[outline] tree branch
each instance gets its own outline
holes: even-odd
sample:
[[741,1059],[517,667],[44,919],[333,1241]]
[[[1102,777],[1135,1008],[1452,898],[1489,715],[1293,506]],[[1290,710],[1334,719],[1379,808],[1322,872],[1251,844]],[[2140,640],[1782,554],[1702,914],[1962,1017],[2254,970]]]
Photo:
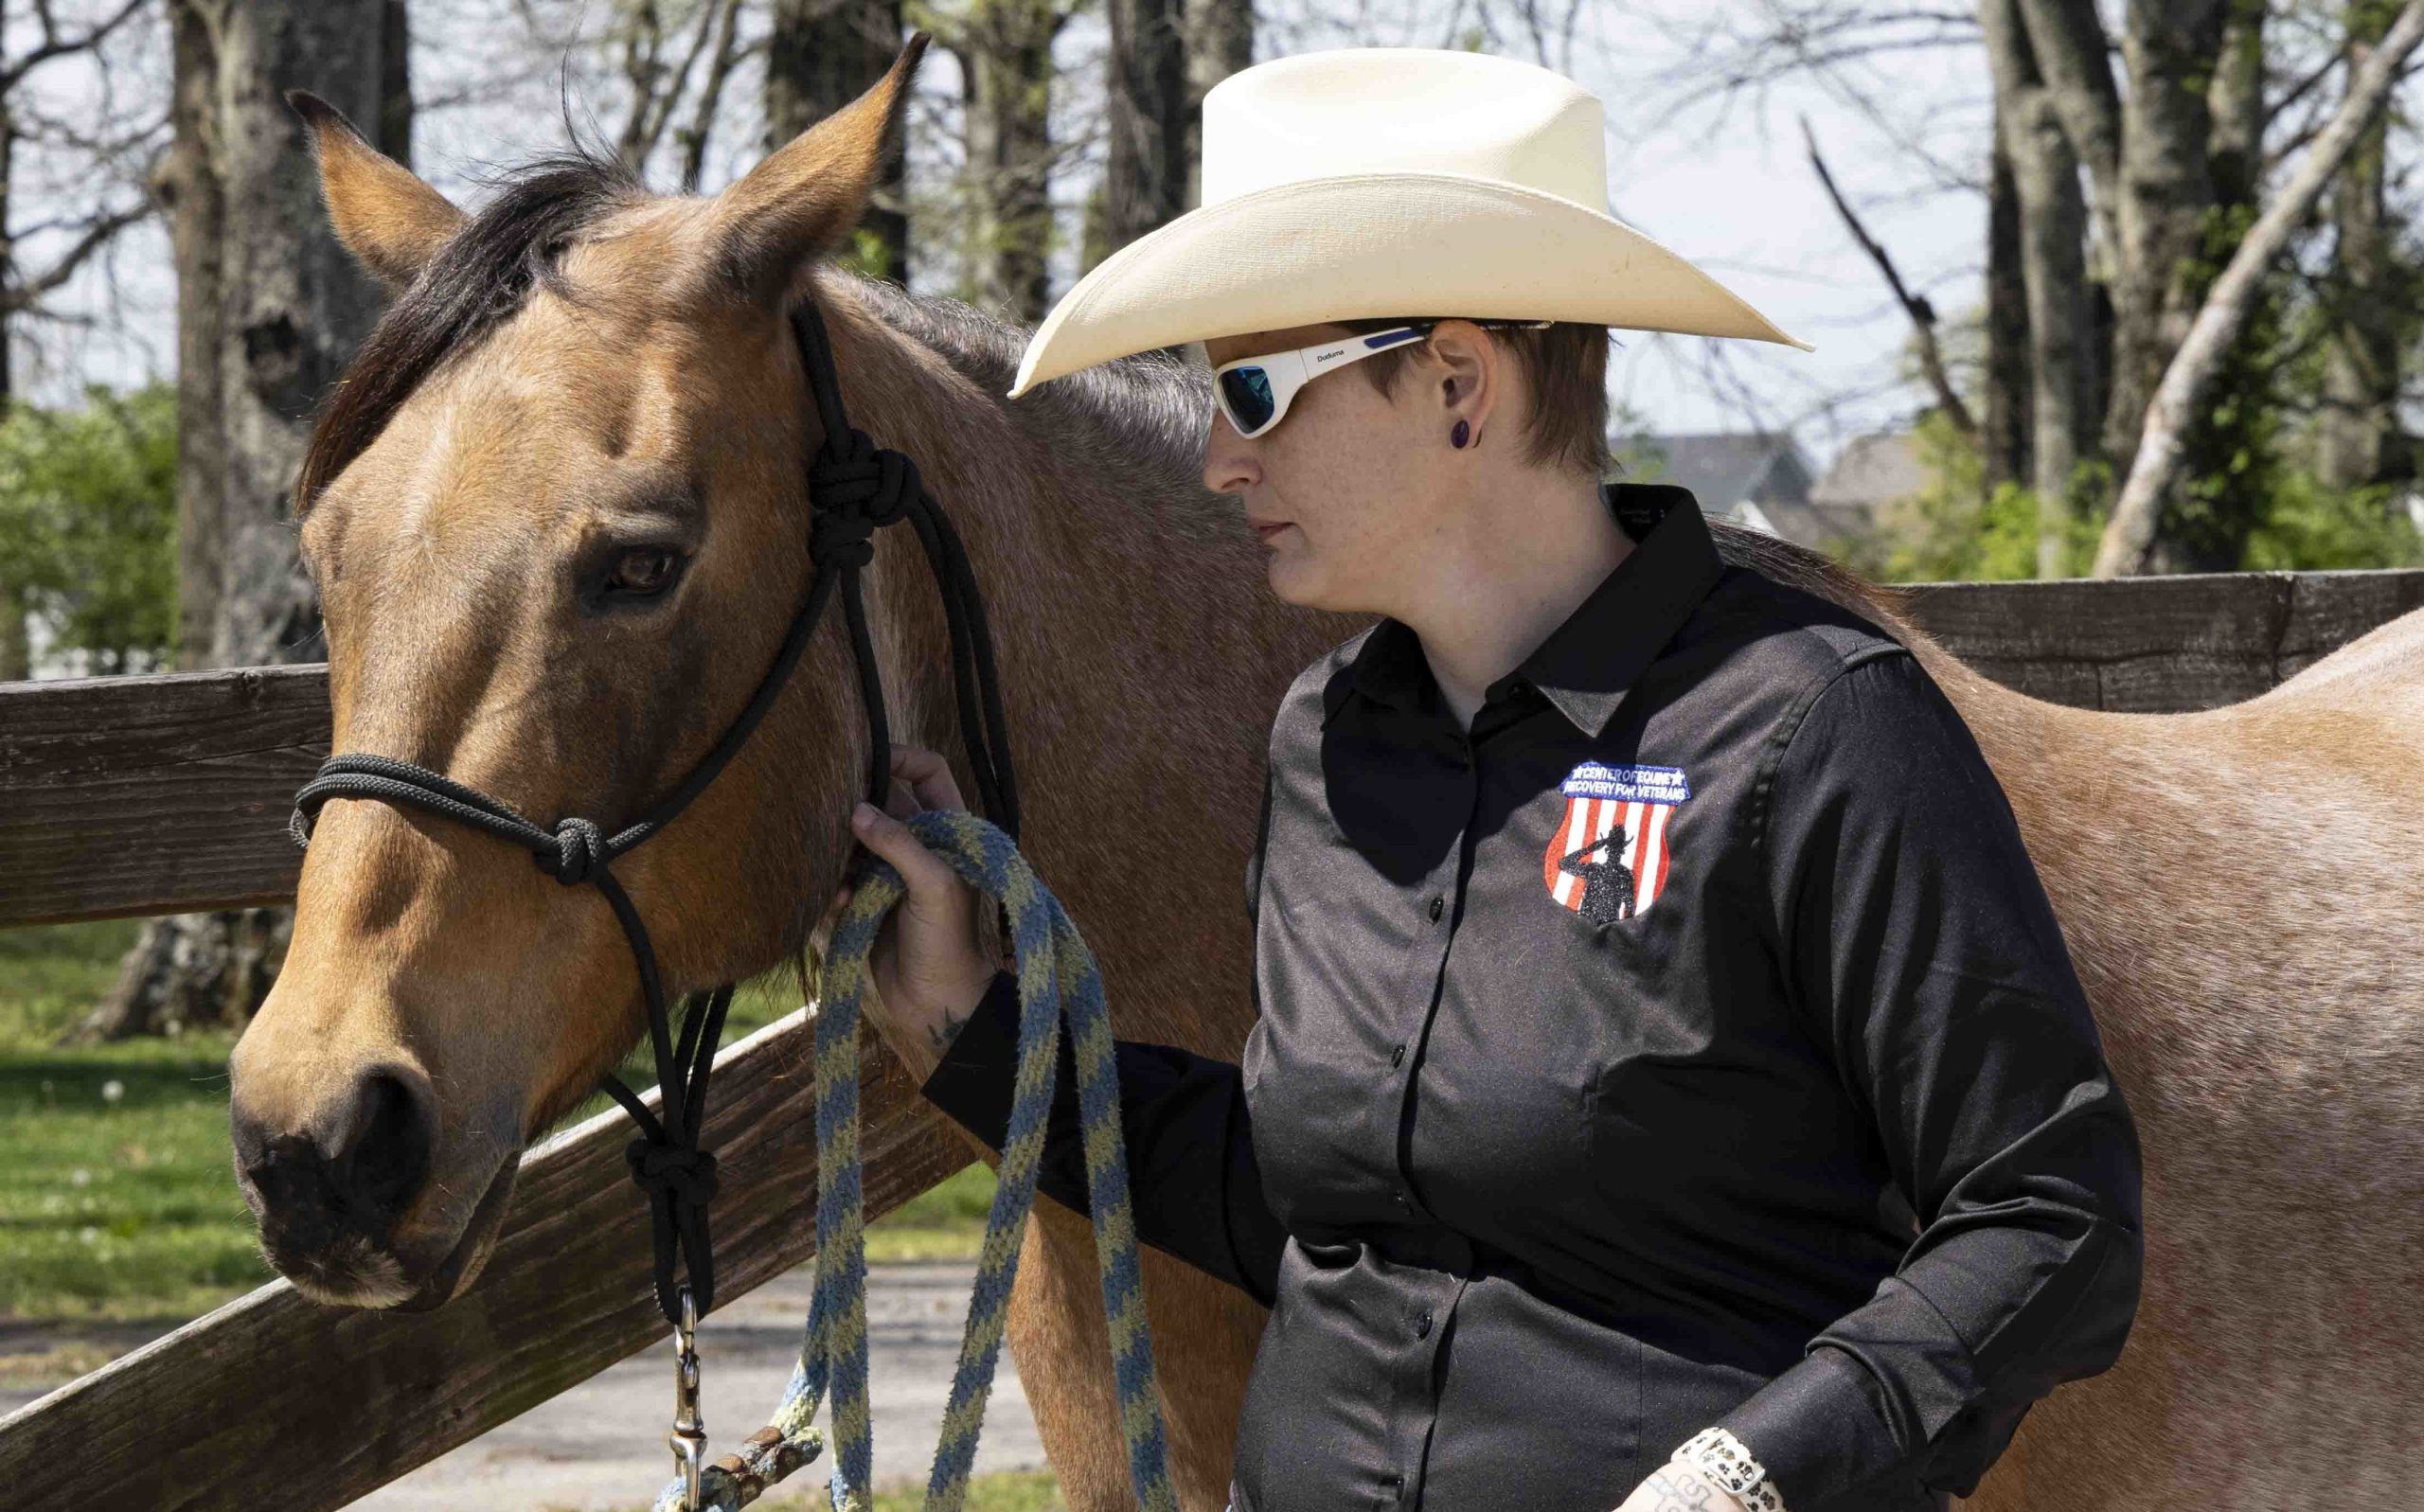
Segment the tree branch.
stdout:
[[1973,417],[1949,378],[1935,332],[1935,313],[1930,301],[1907,289],[1885,248],[1870,235],[1838,187],[1822,155],[1807,116],[1801,122],[1809,160],[1825,190],[1851,235],[1881,273],[1894,295],[1912,321],[1916,336],[1920,364],[1941,409],[1962,436],[1974,437],[1977,430]]
[[2143,573],[2166,500],[2181,471],[2183,430],[2210,389],[2231,345],[2238,335],[2266,270],[2286,246],[2388,96],[2403,62],[2424,38],[2424,0],[2407,0],[2391,29],[2354,75],[2338,114],[2240,244],[2213,286],[2148,405],[2145,430],[2128,478],[2100,543],[2093,576],[2105,578]]

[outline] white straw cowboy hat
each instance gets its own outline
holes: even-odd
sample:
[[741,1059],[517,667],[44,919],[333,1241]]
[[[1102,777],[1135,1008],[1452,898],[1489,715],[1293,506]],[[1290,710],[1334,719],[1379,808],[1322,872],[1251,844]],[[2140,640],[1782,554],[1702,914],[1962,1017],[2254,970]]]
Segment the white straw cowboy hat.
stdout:
[[1138,351],[1225,336],[1363,317],[1422,315],[1530,319],[1771,341],[1810,350],[1694,265],[1608,214],[1602,102],[1548,68],[1485,54],[1417,48],[1347,48],[1276,59],[1236,73],[1207,92],[1202,111],[1203,205],[1119,249],[1071,287],[1030,338],[1009,397],[1065,373]]

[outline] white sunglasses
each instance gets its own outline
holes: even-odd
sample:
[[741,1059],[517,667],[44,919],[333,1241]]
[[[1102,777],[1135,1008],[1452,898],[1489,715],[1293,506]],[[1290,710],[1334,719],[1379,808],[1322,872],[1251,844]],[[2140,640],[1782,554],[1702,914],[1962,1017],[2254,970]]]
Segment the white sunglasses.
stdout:
[[[1380,351],[1422,338],[1438,321],[1429,320],[1293,349],[1230,361],[1214,369],[1214,394],[1221,412],[1242,439],[1268,433],[1284,417],[1296,392],[1313,379]],[[1552,321],[1484,320],[1472,323],[1487,329],[1543,329]]]

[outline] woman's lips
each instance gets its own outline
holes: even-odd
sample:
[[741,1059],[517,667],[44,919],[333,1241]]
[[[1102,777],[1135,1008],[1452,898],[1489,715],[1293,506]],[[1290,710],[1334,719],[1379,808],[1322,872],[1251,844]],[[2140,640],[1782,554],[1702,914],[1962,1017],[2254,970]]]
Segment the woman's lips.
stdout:
[[1291,522],[1257,521],[1249,519],[1247,523],[1263,542],[1270,543],[1277,533],[1290,527]]

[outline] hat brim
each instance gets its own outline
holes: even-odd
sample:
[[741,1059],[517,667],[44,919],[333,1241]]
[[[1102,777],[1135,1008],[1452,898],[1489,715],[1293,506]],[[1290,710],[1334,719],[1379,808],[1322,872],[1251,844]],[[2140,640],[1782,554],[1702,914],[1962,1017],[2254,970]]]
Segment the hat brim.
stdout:
[[1812,350],[1683,258],[1607,214],[1561,197],[1504,181],[1461,175],[1384,172],[1302,179],[1201,207],[1124,246],[1084,276],[1056,305],[1029,341],[1008,397],[1060,375],[1136,352],[1227,336],[1356,318],[1427,314],[1554,320],[1625,329],[1762,340]]

